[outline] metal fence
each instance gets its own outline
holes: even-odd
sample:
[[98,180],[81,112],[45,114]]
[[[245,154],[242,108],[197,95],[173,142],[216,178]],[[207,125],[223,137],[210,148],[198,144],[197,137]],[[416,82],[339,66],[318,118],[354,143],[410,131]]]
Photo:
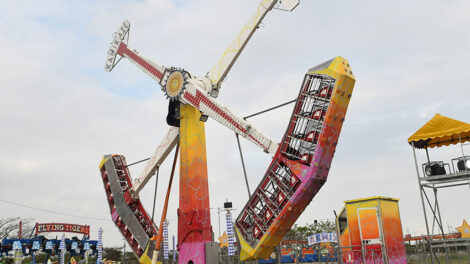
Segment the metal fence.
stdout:
[[[240,261],[239,256],[229,256],[226,251],[219,251],[218,260],[218,264],[265,264],[288,263],[310,263],[327,264],[331,263],[346,264],[354,259],[360,259],[362,263],[374,264],[385,263],[390,263],[385,259],[382,248],[372,248],[357,246],[351,246],[349,247],[336,247],[331,251],[326,254],[319,253],[313,258],[306,258],[298,255],[294,255],[290,258],[276,254],[276,259],[272,259],[268,261]],[[424,241],[418,241],[414,244],[406,244],[407,264],[413,264],[417,263],[424,264],[459,263],[470,263],[470,239],[453,239]],[[172,255],[170,259],[163,262],[165,264],[177,264],[172,261]]]
[[407,244],[407,253],[408,263],[425,263],[423,264],[432,263],[470,263],[470,239],[466,238],[457,238],[455,239],[424,240],[416,242],[414,245]]

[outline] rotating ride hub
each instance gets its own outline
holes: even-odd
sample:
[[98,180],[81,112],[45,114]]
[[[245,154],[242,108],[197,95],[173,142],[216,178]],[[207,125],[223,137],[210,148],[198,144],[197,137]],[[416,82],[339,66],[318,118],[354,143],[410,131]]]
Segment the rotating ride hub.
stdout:
[[[240,260],[264,259],[268,257],[326,181],[354,85],[355,79],[348,63],[344,58],[336,57],[309,70],[306,74],[285,133],[280,143],[275,142],[250,123],[216,100],[223,80],[266,14],[275,7],[291,10],[298,4],[298,0],[262,0],[255,14],[247,23],[214,67],[203,77],[198,77],[180,68],[162,66],[131,49],[127,45],[130,22],[126,20],[115,34],[108,53],[105,70],[111,71],[122,58],[128,59],[160,85],[169,102],[167,123],[171,126],[138,178],[132,181],[124,155],[105,155],[100,165],[100,169],[113,221],[142,263],[150,263],[161,258],[162,225],[166,218],[170,189],[178,153],[180,149],[180,192],[178,214],[178,241],[179,263],[210,263],[217,260],[208,259],[215,254],[207,253],[212,241],[206,155],[204,122],[210,117],[259,147],[265,152],[274,156],[265,175],[236,220],[235,229],[240,246]],[[139,193],[176,145],[175,156],[159,228],[152,221],[140,202]]]
[[189,73],[181,69],[173,68],[168,69],[163,75],[162,82],[160,83],[163,91],[168,99],[173,100],[177,100],[182,93],[187,82],[191,77]]

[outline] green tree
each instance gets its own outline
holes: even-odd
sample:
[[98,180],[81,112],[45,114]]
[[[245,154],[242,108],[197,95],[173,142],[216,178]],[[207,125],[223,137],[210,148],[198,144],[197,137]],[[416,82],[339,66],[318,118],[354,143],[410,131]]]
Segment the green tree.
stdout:
[[136,256],[133,252],[126,252],[125,257],[125,262],[123,263],[128,264],[139,264],[139,261]]
[[307,240],[308,236],[313,235],[319,233],[332,233],[336,232],[336,226],[334,221],[328,220],[321,220],[311,224],[307,223],[306,224],[305,226],[299,226],[296,224],[291,228],[284,238],[284,240]]
[[103,249],[103,258],[106,258],[107,260],[120,261],[122,260],[122,248],[120,247],[108,247]]
[[28,219],[24,219],[19,217],[16,217],[12,218],[0,218],[0,240],[2,240],[6,238],[18,238],[19,224],[21,220],[22,222],[22,233],[23,238],[29,238],[35,226],[34,222],[33,224],[34,219],[30,218]]

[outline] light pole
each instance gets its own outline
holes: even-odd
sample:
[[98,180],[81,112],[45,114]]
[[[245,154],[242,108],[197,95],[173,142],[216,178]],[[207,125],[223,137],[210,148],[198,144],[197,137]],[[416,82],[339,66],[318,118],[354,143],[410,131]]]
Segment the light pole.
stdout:
[[218,225],[219,237],[220,237],[222,236],[221,231],[220,215],[220,207],[217,207],[218,211]]
[[125,264],[126,262],[126,241],[124,237],[123,242],[123,263]]
[[223,236],[221,234],[221,227],[220,216],[221,208],[219,207],[213,207],[209,209],[217,209],[218,217],[218,229],[219,237]]

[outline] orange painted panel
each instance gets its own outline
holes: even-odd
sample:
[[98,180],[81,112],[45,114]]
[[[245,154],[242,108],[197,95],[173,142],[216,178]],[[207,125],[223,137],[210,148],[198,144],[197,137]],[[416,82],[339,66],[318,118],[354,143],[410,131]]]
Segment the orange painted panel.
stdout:
[[344,247],[349,246],[351,246],[350,236],[349,234],[349,230],[347,227],[344,232],[341,234],[340,239],[340,245]]
[[360,228],[362,236],[362,240],[371,239],[379,239],[380,237],[379,224],[377,216],[377,209],[373,208],[369,208],[371,209],[359,209],[358,212],[359,217],[360,221]]
[[382,219],[384,231],[384,238],[387,251],[387,255],[389,260],[393,260],[393,263],[406,263],[406,254],[401,223],[398,205],[399,204],[395,201],[380,200],[380,204],[382,215]]

